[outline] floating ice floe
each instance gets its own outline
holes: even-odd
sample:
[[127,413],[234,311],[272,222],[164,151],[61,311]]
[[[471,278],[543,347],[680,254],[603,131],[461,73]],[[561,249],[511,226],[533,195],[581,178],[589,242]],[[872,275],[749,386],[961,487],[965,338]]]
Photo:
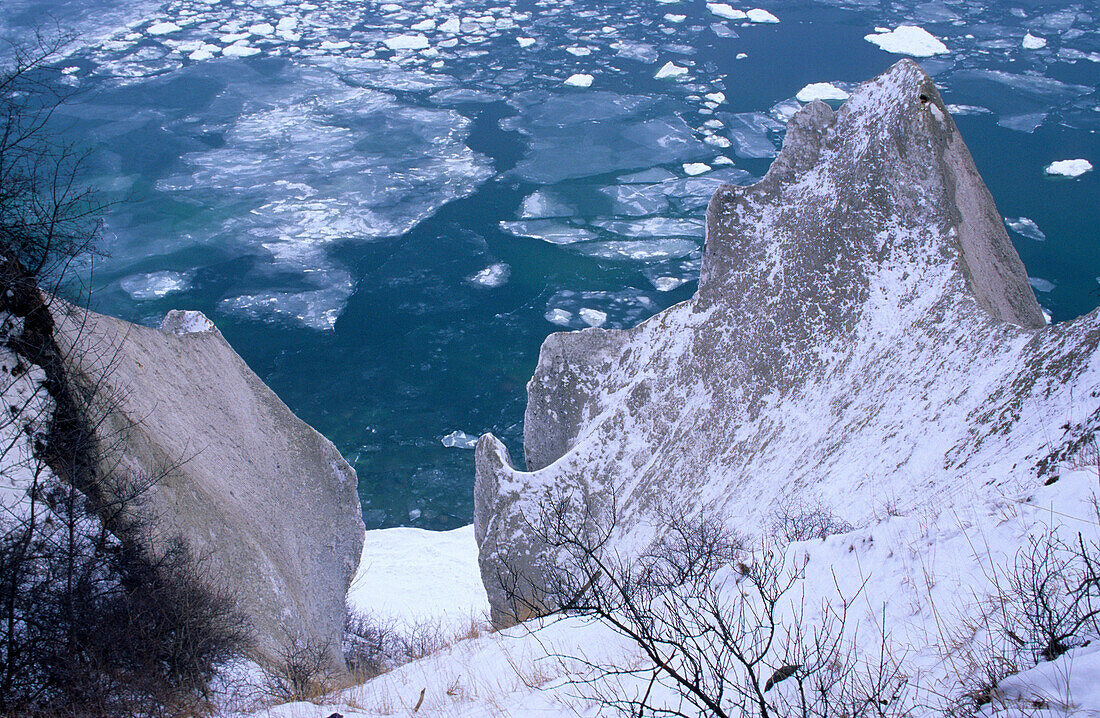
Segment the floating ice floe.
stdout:
[[735,114],[720,114],[719,117],[725,122],[727,134],[736,146],[736,155],[747,158],[766,158],[773,157],[778,153],[775,144],[769,137],[769,132],[778,132],[783,130],[783,125],[767,115],[760,113],[737,113]]
[[570,217],[576,214],[575,210],[562,200],[545,190],[537,190],[522,201],[518,217],[525,219],[538,218]]
[[521,48],[528,48],[536,43],[536,39],[528,37],[517,37],[516,41]]
[[521,237],[528,237],[548,242],[554,244],[567,244],[594,239],[595,235],[591,231],[552,220],[535,219],[527,221],[501,221],[500,228],[506,232]]
[[697,251],[698,247],[695,241],[684,239],[654,239],[652,240],[617,240],[602,242],[590,242],[574,247],[582,254],[603,259],[651,262],[683,258]]
[[948,48],[939,40],[924,29],[918,26],[908,25],[902,25],[891,31],[879,32],[866,35],[864,39],[878,46],[883,50],[890,53],[907,55],[917,57],[929,57],[939,54],[945,54],[949,52]]
[[612,213],[617,215],[642,216],[659,214],[667,210],[669,206],[668,199],[660,186],[650,185],[636,185],[624,184],[601,188],[600,192],[611,198],[612,206]]
[[487,267],[468,277],[468,281],[476,285],[491,288],[496,288],[504,285],[510,277],[511,269],[509,265],[505,263],[497,263]]
[[809,102],[815,100],[846,100],[850,94],[830,83],[821,82],[823,83],[812,83],[802,88],[796,95],[796,99],[802,102]]
[[250,46],[244,41],[240,41],[222,49],[222,55],[228,57],[249,57],[261,53],[261,49]]
[[456,430],[441,438],[442,445],[449,448],[468,449],[475,449],[478,440],[476,436],[471,436],[460,430]]
[[1008,227],[1019,235],[1038,241],[1045,241],[1046,237],[1034,221],[1026,217],[1006,218],[1005,222]]
[[704,221],[700,219],[688,218],[658,217],[627,220],[593,220],[590,224],[613,234],[634,238],[654,238],[663,239],[671,237],[702,237],[704,230]]
[[563,85],[580,88],[587,88],[592,85],[594,78],[591,74],[576,73],[570,76],[563,83]]
[[568,326],[572,320],[573,314],[566,310],[559,308],[555,308],[547,311],[544,316],[545,319],[550,322],[562,326]]
[[1036,50],[1044,48],[1047,44],[1047,40],[1045,38],[1039,37],[1027,32],[1022,41],[1021,45],[1024,49],[1031,50]]
[[164,35],[180,31],[182,28],[178,25],[169,21],[164,21],[155,23],[147,28],[147,32],[148,34],[157,36]]
[[779,23],[781,21],[775,15],[765,10],[758,8],[750,9],[746,14],[747,18],[752,22],[756,23],[771,24]]
[[429,47],[430,43],[427,37],[421,34],[407,35],[409,34],[386,38],[383,42],[390,50],[421,50]]
[[682,23],[686,20],[687,15],[675,14],[670,13],[664,15],[664,19],[669,22],[677,24]]
[[673,61],[668,61],[654,74],[655,79],[667,79],[681,77],[688,74],[688,68],[676,65]]
[[222,48],[215,45],[204,44],[199,48],[188,54],[188,58],[193,61],[201,61],[210,59],[216,56],[222,52]]
[[582,321],[590,327],[602,327],[606,322],[608,317],[607,313],[593,308],[584,307],[580,309],[578,313]]
[[695,163],[686,163],[682,165],[683,171],[690,176],[702,174],[711,170],[711,167],[705,163],[697,162]]
[[656,276],[651,281],[656,291],[665,292],[671,291],[683,285],[689,281],[685,278],[668,276]]
[[1071,159],[1069,160],[1061,160],[1053,162],[1044,169],[1044,174],[1055,176],[1062,176],[1070,178],[1076,178],[1092,170],[1093,166],[1088,160],[1082,159]]
[[735,9],[730,5],[723,3],[707,3],[706,8],[713,14],[724,19],[739,20],[743,20],[748,19],[748,14],[743,11]]
[[1029,275],[1028,280],[1029,284],[1038,292],[1049,293],[1056,287],[1056,284],[1046,279],[1031,277]]
[[184,273],[171,271],[158,271],[145,274],[127,276],[120,280],[120,287],[133,299],[139,301],[148,301],[162,298],[170,294],[186,290],[190,285],[190,276]]

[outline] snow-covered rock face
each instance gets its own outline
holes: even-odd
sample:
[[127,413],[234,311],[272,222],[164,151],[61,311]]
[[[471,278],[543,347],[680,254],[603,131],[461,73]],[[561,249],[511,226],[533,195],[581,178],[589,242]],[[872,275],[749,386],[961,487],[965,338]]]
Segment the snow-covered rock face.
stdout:
[[195,556],[205,557],[204,569],[233,592],[255,631],[257,659],[275,664],[287,643],[327,648],[334,671],[344,671],[340,651],[345,612],[344,598],[359,563],[364,534],[355,473],[329,441],[300,420],[247,366],[201,312],[170,312],[158,331],[55,302],[56,339],[69,365],[69,380],[81,387],[95,387],[94,413],[104,419],[94,427],[102,446],[101,469],[116,474],[158,478],[143,498],[143,507],[156,517],[157,540],[183,535]]
[[782,151],[764,179],[751,187],[723,186],[710,201],[702,272],[696,296],[627,331],[590,329],[548,336],[529,387],[524,446],[528,472],[514,470],[504,447],[490,434],[479,439],[474,517],[482,573],[497,622],[511,620],[502,583],[534,581],[545,555],[531,536],[543,500],[556,493],[616,504],[616,528],[609,547],[629,555],[662,529],[660,516],[679,511],[720,514],[740,531],[759,534],[770,512],[791,499],[827,505],[857,524],[888,504],[897,511],[937,495],[945,509],[987,484],[1008,492],[1040,483],[1051,466],[1100,423],[1100,318],[1095,312],[1073,322],[1047,328],[1022,265],[965,145],[932,82],[915,63],[904,59],[880,77],[861,86],[838,111],[813,101],[791,119]]

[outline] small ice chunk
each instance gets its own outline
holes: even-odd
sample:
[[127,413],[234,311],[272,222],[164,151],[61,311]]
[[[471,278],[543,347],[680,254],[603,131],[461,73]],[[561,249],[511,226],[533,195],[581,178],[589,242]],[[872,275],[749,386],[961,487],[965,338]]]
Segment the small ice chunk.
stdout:
[[248,31],[254,35],[265,36],[269,36],[275,33],[275,27],[269,23],[258,23],[248,27]]
[[496,288],[504,285],[508,280],[510,276],[510,266],[505,263],[496,263],[481,270],[466,279],[473,284],[489,288]]
[[410,26],[410,29],[419,32],[425,32],[434,30],[437,24],[434,19],[428,18]]
[[519,216],[525,218],[571,217],[577,213],[562,200],[544,190],[538,190],[525,198],[521,205]]
[[242,40],[245,40],[251,36],[251,34],[247,32],[239,32],[237,33],[233,33],[220,36],[219,41],[226,44],[232,44]]
[[550,322],[562,326],[567,326],[571,321],[573,316],[571,312],[560,308],[555,308],[546,312],[544,316],[545,319]]
[[1061,160],[1053,162],[1044,169],[1044,174],[1055,176],[1063,176],[1071,178],[1075,178],[1093,170],[1093,165],[1088,160],[1082,159],[1072,159],[1070,160]]
[[666,292],[671,291],[686,283],[688,279],[669,276],[660,276],[652,279],[652,283],[656,290],[662,292]]
[[735,59],[738,60],[746,59],[748,57],[747,53],[741,52],[736,54]]
[[585,307],[580,309],[578,313],[582,321],[583,321],[591,327],[600,327],[606,323],[608,317],[607,313],[599,310]]
[[566,51],[573,55],[577,57],[583,57],[591,55],[591,49],[584,47],[575,46],[566,48]]
[[698,162],[694,163],[689,163],[683,164],[683,171],[690,176],[702,174],[711,170],[710,166],[704,163]]
[[320,44],[320,49],[327,51],[332,50],[344,50],[350,48],[353,44],[347,40],[331,41],[333,40],[325,40]]
[[408,514],[410,521],[414,521],[420,518],[422,514],[421,510],[414,508],[408,512]]
[[726,96],[723,92],[717,91],[716,92],[708,93],[704,95],[704,99],[713,102],[721,104],[727,100]]
[[582,88],[587,88],[591,86],[594,80],[593,76],[589,74],[578,73],[572,75],[565,80],[564,80],[563,84],[567,86]]
[[1047,44],[1047,40],[1046,39],[1027,32],[1024,37],[1021,44],[1023,49],[1032,50],[1036,50],[1044,48]]
[[215,325],[201,311],[185,310],[170,310],[161,322],[159,328],[163,332],[178,335],[183,335],[208,332],[215,329]]
[[147,29],[148,34],[157,36],[164,35],[180,31],[182,28],[178,25],[169,21],[156,22]]
[[536,39],[528,37],[517,37],[516,40],[521,48],[526,48],[531,46],[536,43]]
[[1046,279],[1031,277],[1029,275],[1028,280],[1029,284],[1038,292],[1049,293],[1057,286],[1052,282]]
[[459,18],[455,17],[450,17],[438,26],[438,31],[448,34],[458,34],[461,30],[461,22]]
[[664,19],[667,21],[678,24],[684,22],[687,16],[680,14],[673,14],[669,13],[664,15]]
[[221,48],[215,45],[205,44],[203,46],[189,54],[188,59],[195,61],[201,61],[210,59],[221,52]]
[[686,75],[688,71],[687,67],[677,66],[673,61],[668,61],[655,73],[655,79],[665,79],[679,77]]
[[1026,217],[1022,217],[1010,218],[1006,217],[1005,222],[1009,228],[1022,236],[1038,241],[1045,241],[1046,237],[1034,221]]
[[779,23],[780,21],[776,16],[765,10],[759,8],[755,8],[750,10],[746,13],[747,17],[751,22],[758,23],[766,23],[770,24]]
[[796,95],[796,99],[802,102],[809,102],[815,100],[846,100],[850,94],[830,83],[822,82],[820,83],[811,83],[800,90]]
[[249,46],[244,40],[225,47],[222,51],[223,56],[230,57],[249,57],[260,53],[261,49]]
[[595,234],[588,230],[560,223],[554,220],[537,220],[510,222],[501,222],[500,226],[502,230],[516,236],[533,238],[560,245],[595,239]]
[[190,285],[190,278],[187,274],[171,271],[158,271],[145,274],[127,276],[120,281],[121,288],[134,300],[141,301],[160,299],[170,294],[186,290]]
[[408,34],[387,38],[383,42],[390,50],[421,50],[429,47],[430,43],[427,37],[421,34]]
[[743,11],[735,9],[729,5],[724,3],[707,3],[706,7],[712,14],[726,19],[737,20],[743,20],[748,19],[748,14]]
[[937,54],[945,54],[949,52],[948,48],[939,40],[924,29],[918,26],[908,25],[902,25],[891,31],[881,32],[865,35],[864,39],[878,46],[883,50],[890,53],[908,55],[916,57],[930,57]]
[[772,106],[769,110],[769,115],[773,118],[782,123],[788,122],[801,108],[801,104],[795,100],[784,100]]
[[460,430],[456,430],[441,438],[441,442],[445,447],[463,449],[475,449],[477,442],[477,437],[471,436]]

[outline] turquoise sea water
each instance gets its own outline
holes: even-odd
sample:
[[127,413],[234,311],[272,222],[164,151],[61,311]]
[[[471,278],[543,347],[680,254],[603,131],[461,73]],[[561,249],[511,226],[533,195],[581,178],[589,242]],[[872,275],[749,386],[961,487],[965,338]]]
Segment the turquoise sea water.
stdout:
[[[935,77],[1005,218],[1042,304],[1058,322],[1100,305],[1100,181],[1096,170],[1075,179],[1043,175],[1051,161],[1082,158],[1100,166],[1100,11],[1094,3],[933,1],[915,5],[865,1],[727,3],[725,7],[698,2],[377,2],[6,0],[0,7],[0,35],[18,40],[45,22],[76,30],[81,38],[58,64],[79,94],[58,121],[59,132],[93,148],[93,178],[111,199],[103,257],[93,268],[97,310],[152,325],[170,308],[201,309],[292,410],[333,440],[358,471],[367,527],[407,525],[449,529],[472,519],[473,452],[441,442],[451,432],[495,432],[520,456],[525,390],[541,341],[551,331],[595,325],[624,328],[691,295],[698,272],[704,203],[720,181],[750,183],[765,172],[782,138],[782,126],[803,86],[824,81],[846,90],[901,59],[863,38],[879,29],[918,25],[941,40],[947,52],[918,60]],[[755,8],[767,9],[779,23],[722,17]],[[1047,41],[1042,49],[1023,48],[1025,33]]]

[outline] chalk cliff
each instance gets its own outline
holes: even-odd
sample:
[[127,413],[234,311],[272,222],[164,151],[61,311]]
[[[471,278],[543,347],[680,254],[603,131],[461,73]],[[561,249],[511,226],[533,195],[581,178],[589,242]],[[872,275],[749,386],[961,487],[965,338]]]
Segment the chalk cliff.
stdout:
[[196,312],[169,312],[159,331],[67,306],[54,311],[58,325],[55,335],[69,365],[70,382],[91,394],[103,469],[117,475],[158,478],[145,496],[142,509],[154,517],[160,540],[182,534],[196,556],[204,557],[209,573],[229,586],[256,631],[258,660],[276,663],[286,645],[326,647],[333,670],[344,671],[340,649],[345,611],[344,597],[358,565],[364,534],[355,473],[329,441],[296,417],[246,365],[207,318]]
[[615,529],[607,548],[628,554],[658,532],[669,510],[719,514],[742,531],[759,534],[770,512],[790,500],[822,502],[856,523],[886,505],[901,513],[928,495],[938,496],[945,511],[977,490],[1012,492],[1049,480],[1053,465],[1091,438],[1100,421],[1100,316],[1096,313],[1048,328],[992,199],[932,80],[908,59],[863,86],[837,112],[819,101],[808,104],[790,121],[782,151],[763,180],[749,187],[722,186],[709,203],[701,278],[696,295],[629,330],[590,329],[548,336],[529,386],[524,441],[527,471],[514,469],[503,445],[492,435],[481,436],[476,451],[475,528],[482,574],[497,623],[515,620],[505,587],[538,581],[539,567],[551,558],[530,531],[549,496],[614,505]]

